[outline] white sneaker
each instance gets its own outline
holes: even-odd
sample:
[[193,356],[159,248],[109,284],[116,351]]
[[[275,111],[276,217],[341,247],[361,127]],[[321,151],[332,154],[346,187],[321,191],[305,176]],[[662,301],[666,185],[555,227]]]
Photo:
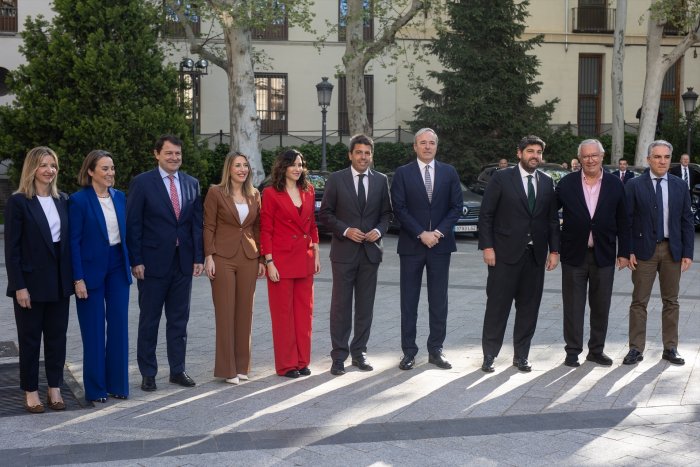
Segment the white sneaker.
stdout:
[[227,383],[236,385],[240,383],[239,378],[240,377],[233,377],[235,378],[231,378],[225,379],[226,384]]
[[245,374],[238,374],[237,377],[242,381],[248,381],[249,379],[249,377]]

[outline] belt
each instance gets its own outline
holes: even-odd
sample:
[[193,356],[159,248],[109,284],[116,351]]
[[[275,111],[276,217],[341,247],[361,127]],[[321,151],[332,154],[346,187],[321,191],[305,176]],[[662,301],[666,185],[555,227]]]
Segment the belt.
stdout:
[[664,239],[659,241],[658,239],[656,243],[659,244],[663,242],[669,242],[669,238],[664,238]]

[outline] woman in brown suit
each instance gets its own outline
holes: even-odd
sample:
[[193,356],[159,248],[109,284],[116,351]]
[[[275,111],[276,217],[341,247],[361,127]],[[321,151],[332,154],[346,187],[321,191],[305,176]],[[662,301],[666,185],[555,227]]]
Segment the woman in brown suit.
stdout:
[[227,383],[237,384],[242,380],[247,380],[250,366],[252,315],[256,278],[264,276],[264,265],[259,261],[260,209],[260,194],[252,185],[250,168],[247,156],[233,151],[225,157],[221,183],[210,188],[206,196],[204,206],[204,237],[205,271],[211,282],[216,324],[216,350],[214,376],[224,378]]

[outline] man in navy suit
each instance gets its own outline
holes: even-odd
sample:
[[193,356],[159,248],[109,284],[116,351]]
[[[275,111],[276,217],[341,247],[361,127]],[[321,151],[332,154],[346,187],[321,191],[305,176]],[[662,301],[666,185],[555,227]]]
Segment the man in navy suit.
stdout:
[[674,167],[669,170],[670,173],[680,178],[685,182],[688,187],[689,192],[692,197],[693,188],[697,182],[696,181],[695,171],[689,166],[690,160],[689,155],[684,153],[680,157],[680,165]]
[[634,177],[634,173],[628,170],[628,161],[623,158],[618,161],[618,165],[619,169],[612,172],[612,174],[619,179],[625,184]]
[[156,391],[155,377],[158,369],[155,351],[161,315],[164,308],[166,319],[167,352],[170,369],[170,382],[187,387],[195,386],[195,382],[185,371],[185,357],[192,282],[192,276],[199,276],[203,269],[203,220],[199,181],[179,171],[182,161],[182,141],[173,135],[164,135],[156,142],[154,154],[159,166],[155,169],[141,174],[132,180],[127,200],[127,242],[132,272],[137,279],[140,312],[138,329],[137,358],[140,371],[143,377],[141,389],[145,391]]
[[685,363],[677,350],[678,338],[679,305],[678,300],[680,275],[692,265],[694,245],[694,228],[687,183],[677,177],[668,173],[673,147],[668,141],[658,140],[649,144],[647,160],[650,170],[626,184],[627,207],[632,223],[629,267],[632,271],[633,291],[629,314],[629,352],[623,359],[623,364],[633,364],[642,360],[645,347],[646,335],[647,307],[658,270],[662,306],[662,336],[664,348],[662,358],[674,364],[681,365]]
[[[374,142],[365,135],[356,135],[350,139],[349,152],[351,167],[332,173],[326,184],[320,210],[320,219],[333,234],[330,252],[333,277],[333,283],[330,312],[331,355],[333,362],[330,371],[333,375],[345,374],[344,362],[350,354],[352,365],[363,371],[374,370],[366,357],[367,347],[372,321],[378,269],[383,255],[382,238],[387,231],[391,215],[391,205],[387,177],[383,174],[370,169],[373,157]],[[349,339],[353,326],[353,294],[355,299],[354,337],[349,344]]]
[[427,343],[429,362],[443,369],[452,368],[443,353],[443,345],[446,334],[446,322],[448,310],[448,282],[451,253],[457,250],[453,229],[461,214],[463,199],[460,182],[456,170],[452,166],[435,160],[438,144],[438,137],[432,129],[424,128],[415,133],[414,144],[417,160],[397,169],[392,180],[391,195],[394,212],[401,225],[397,249],[400,259],[400,292],[402,348],[403,355],[398,368],[405,370],[413,369],[418,348],[415,341],[418,303],[420,298],[423,270],[427,271],[427,286],[429,310],[429,325],[430,331]]
[[488,267],[488,276],[486,289],[487,301],[483,326],[482,345],[484,356],[482,371],[494,372],[494,361],[501,349],[511,307],[515,300],[516,316],[513,335],[514,347],[513,365],[521,371],[532,371],[528,360],[531,340],[534,334],[543,290],[544,270],[553,270],[558,265],[559,227],[556,198],[552,178],[536,170],[541,162],[545,144],[538,136],[530,135],[521,139],[517,148],[518,165],[495,172],[485,191],[479,218],[479,249],[483,250],[483,258]]
[[579,367],[578,356],[583,350],[584,321],[587,290],[590,310],[590,335],[586,360],[606,366],[612,365],[612,360],[603,352],[606,338],[616,262],[619,269],[627,267],[629,256],[629,223],[626,210],[624,186],[618,177],[603,171],[604,148],[599,140],[589,139],[581,142],[578,149],[578,158],[582,164],[582,170],[563,177],[556,188],[559,204],[563,209],[563,219],[560,248],[562,268],[562,288],[565,349],[566,353],[565,366]]

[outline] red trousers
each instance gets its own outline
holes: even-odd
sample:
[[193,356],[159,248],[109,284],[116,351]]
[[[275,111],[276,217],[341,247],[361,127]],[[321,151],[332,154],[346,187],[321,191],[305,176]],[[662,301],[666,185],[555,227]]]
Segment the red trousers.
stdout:
[[313,274],[302,278],[281,279],[276,283],[268,279],[268,297],[271,316],[276,371],[278,375],[283,375],[289,371],[302,369],[308,366],[310,361],[313,308]]

